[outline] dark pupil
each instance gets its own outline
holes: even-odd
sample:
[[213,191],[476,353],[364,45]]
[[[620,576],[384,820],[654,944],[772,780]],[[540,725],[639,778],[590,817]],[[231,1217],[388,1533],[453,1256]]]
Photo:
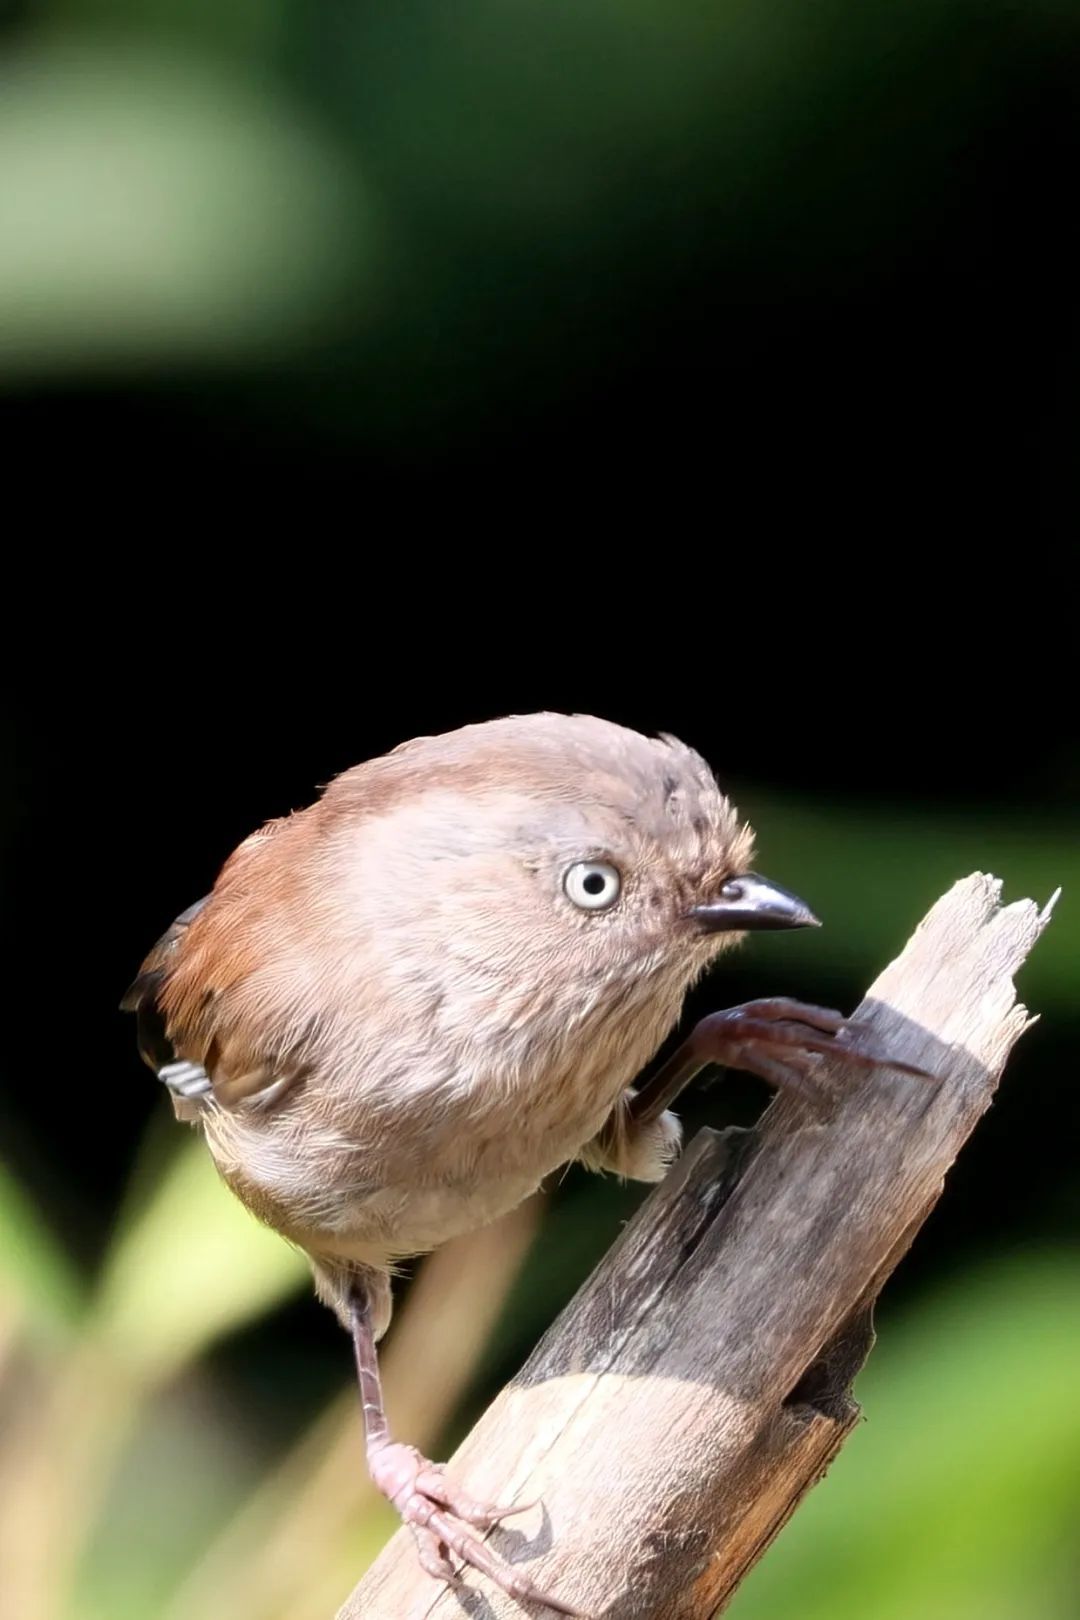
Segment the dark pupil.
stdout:
[[589,874],[583,879],[583,887],[585,892],[592,896],[597,896],[604,891],[607,885],[607,879],[597,871]]

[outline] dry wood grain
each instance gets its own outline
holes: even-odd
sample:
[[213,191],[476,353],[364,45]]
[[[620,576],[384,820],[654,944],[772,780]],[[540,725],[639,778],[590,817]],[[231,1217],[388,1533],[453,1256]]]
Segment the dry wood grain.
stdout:
[[[523,1561],[538,1584],[602,1620],[704,1620],[716,1613],[832,1459],[859,1417],[850,1386],[873,1342],[872,1302],[938,1198],[946,1172],[992,1098],[1010,1049],[1029,1021],[1011,982],[1049,917],[1028,900],[1002,907],[998,882],[974,873],[937,902],[896,961],[881,974],[856,1014],[881,1048],[940,1077],[936,1086],[886,1070],[869,1072],[829,1059],[833,1106],[817,1115],[791,1097],[777,1097],[753,1132],[701,1133],[460,1448],[452,1468],[478,1497],[543,1503],[489,1535],[510,1562]],[[397,1534],[340,1611],[339,1620],[522,1620],[522,1609],[471,1572],[455,1591],[439,1586],[419,1569],[410,1535]]]

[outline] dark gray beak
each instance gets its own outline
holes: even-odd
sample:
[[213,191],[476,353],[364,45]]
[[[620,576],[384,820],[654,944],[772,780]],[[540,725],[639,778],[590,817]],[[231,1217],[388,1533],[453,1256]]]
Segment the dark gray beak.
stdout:
[[767,930],[786,929],[820,925],[819,921],[800,898],[757,874],[745,873],[726,882],[715,900],[690,908],[689,917],[697,921],[704,932]]

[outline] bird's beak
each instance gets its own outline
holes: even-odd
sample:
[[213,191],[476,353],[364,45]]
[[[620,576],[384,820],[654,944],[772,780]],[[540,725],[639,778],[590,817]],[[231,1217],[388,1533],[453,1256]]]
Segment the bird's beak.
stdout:
[[688,914],[706,933],[726,931],[774,930],[820,925],[819,921],[801,899],[757,874],[744,873],[726,882],[715,899],[692,907]]

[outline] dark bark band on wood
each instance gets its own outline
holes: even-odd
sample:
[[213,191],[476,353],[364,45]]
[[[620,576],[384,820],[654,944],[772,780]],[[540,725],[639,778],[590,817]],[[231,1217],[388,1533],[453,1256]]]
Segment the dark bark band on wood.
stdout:
[[[525,1563],[536,1582],[601,1620],[704,1620],[716,1613],[831,1461],[860,1416],[850,1386],[873,1342],[872,1302],[937,1200],[948,1168],[992,1099],[1009,1051],[1029,1021],[1011,982],[1049,918],[1029,900],[1002,907],[996,880],[974,873],[937,902],[898,958],[881,974],[857,1013],[879,1047],[938,1076],[939,1084],[828,1060],[835,1103],[825,1116],[780,1096],[751,1132],[701,1132],[460,1448],[450,1467],[479,1498],[542,1503],[489,1534],[507,1560]],[[339,1620],[522,1619],[521,1608],[472,1573],[455,1592],[441,1587],[419,1569],[411,1536],[396,1534],[339,1613]]]

